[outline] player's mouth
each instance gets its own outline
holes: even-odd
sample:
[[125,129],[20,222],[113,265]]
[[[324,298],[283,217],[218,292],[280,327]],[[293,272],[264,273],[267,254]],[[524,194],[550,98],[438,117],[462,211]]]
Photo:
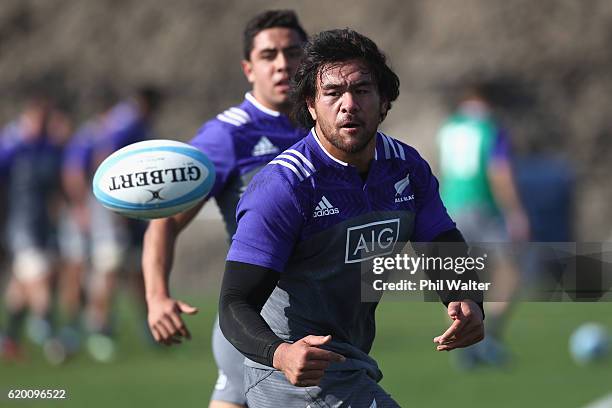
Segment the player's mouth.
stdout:
[[352,120],[347,120],[349,121],[344,121],[339,124],[340,128],[345,130],[349,133],[354,133],[358,131],[362,126],[362,123],[358,121]]
[[274,83],[274,87],[279,91],[285,92],[290,90],[290,80],[288,79],[284,79]]

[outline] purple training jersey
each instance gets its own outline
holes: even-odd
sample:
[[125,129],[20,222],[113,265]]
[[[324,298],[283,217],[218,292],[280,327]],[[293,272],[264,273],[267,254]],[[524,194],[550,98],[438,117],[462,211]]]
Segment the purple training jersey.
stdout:
[[113,152],[130,144],[150,139],[151,135],[150,123],[139,116],[136,105],[130,102],[122,102],[113,107],[107,114],[98,116],[88,121],[80,127],[72,138],[65,150],[63,167],[68,170],[82,171],[91,176],[100,162]]
[[10,249],[15,252],[32,248],[45,249],[54,246],[54,218],[51,210],[54,202],[59,196],[61,191],[60,182],[60,175],[62,152],[62,146],[55,143],[48,134],[41,134],[35,137],[25,135],[23,128],[15,121],[0,131],[0,181],[6,188],[8,209],[7,226],[7,239]]
[[[455,227],[439,197],[438,183],[426,161],[411,147],[381,133],[376,134],[376,153],[365,183],[356,168],[334,158],[325,150],[313,130],[307,137],[279,155],[254,178],[238,205],[237,214],[238,225],[227,259],[266,267],[280,272],[280,281],[260,313],[272,329],[282,340],[294,342],[308,335],[333,335],[328,348],[344,355],[349,362],[338,365],[336,369],[366,369],[375,380],[382,378],[376,362],[368,356],[375,334],[374,312],[377,304],[360,302],[361,264],[378,256],[392,256],[402,250],[400,242],[426,242]],[[256,363],[247,360],[247,364],[262,368]]]
[[286,116],[262,106],[251,94],[247,93],[242,104],[227,110],[204,124],[190,143],[208,156],[215,166],[216,180],[208,197],[214,197],[221,211],[230,238],[235,231],[236,227],[236,207],[241,196],[254,175],[273,158],[305,136],[307,132],[294,126]]
[[71,139],[64,152],[63,164],[63,168],[72,171],[82,171],[89,175],[93,174],[94,168],[94,147],[99,140],[104,137],[104,130],[103,121],[99,119],[92,119],[80,127]]

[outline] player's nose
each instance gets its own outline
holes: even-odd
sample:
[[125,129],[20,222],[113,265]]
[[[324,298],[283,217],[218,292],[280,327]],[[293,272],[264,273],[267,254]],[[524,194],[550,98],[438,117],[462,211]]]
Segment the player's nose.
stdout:
[[288,70],[288,66],[289,66],[288,62],[288,58],[286,56],[283,52],[278,52],[274,62],[275,62],[275,70],[278,71],[284,71]]
[[358,109],[358,105],[354,96],[352,92],[348,91],[347,91],[342,94],[341,99],[341,111],[346,113],[350,113],[354,112]]

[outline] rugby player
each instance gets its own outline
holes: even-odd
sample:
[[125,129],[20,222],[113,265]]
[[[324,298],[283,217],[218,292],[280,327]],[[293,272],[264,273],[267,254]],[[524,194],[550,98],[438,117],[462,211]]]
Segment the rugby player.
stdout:
[[[66,262],[62,291],[71,322],[70,326],[63,328],[60,336],[68,352],[78,346],[78,312],[80,304],[80,283],[89,258],[92,273],[88,280],[85,318],[88,334],[86,346],[88,351],[95,360],[105,362],[112,360],[115,353],[112,307],[120,270],[139,271],[138,263],[145,226],[143,222],[121,217],[104,208],[94,197],[90,187],[95,169],[111,153],[129,144],[153,138],[152,123],[162,98],[160,91],[150,85],[144,85],[137,88],[129,98],[116,104],[110,90],[104,88],[100,91],[101,101],[100,113],[80,127],[66,149],[62,171],[64,188],[70,203],[70,216],[63,221],[60,237],[62,252]],[[143,298],[142,280],[138,272],[140,284],[130,274],[130,283],[139,299]]]
[[52,340],[52,286],[56,265],[57,252],[54,232],[57,221],[56,214],[62,203],[62,193],[59,181],[63,146],[70,131],[67,119],[65,126],[57,120],[66,121],[54,105],[52,98],[45,93],[37,93],[29,98],[19,118],[0,130],[0,183],[6,186],[7,215],[6,238],[11,256],[11,273],[3,299],[7,315],[6,337],[0,343],[1,357],[10,360],[21,358],[20,336],[21,328],[28,311],[32,313],[26,329],[31,340],[47,349]]
[[[288,117],[291,107],[289,100],[289,82],[298,65],[307,36],[293,10],[271,10],[260,13],[247,23],[244,33],[244,57],[242,64],[244,74],[252,86],[252,91],[245,95],[245,100],[239,105],[228,109],[203,125],[191,142],[211,159],[216,169],[216,180],[208,198],[214,197],[221,211],[230,238],[236,229],[235,212],[238,201],[254,174],[281,152],[305,136],[306,131],[295,127]],[[145,236],[142,262],[147,296],[149,326],[156,340],[169,345],[191,337],[180,313],[196,313],[196,308],[171,297],[168,288],[168,278],[172,265],[175,242],[178,235],[199,211],[206,200],[197,206],[179,215],[151,222]],[[219,377],[211,398],[209,407],[240,407],[245,405],[243,356],[226,340],[215,321],[213,332],[213,352],[219,371]]]
[[[248,407],[296,407],[317,406],[392,407],[399,406],[378,384],[382,374],[376,362],[369,354],[375,335],[375,302],[361,302],[360,291],[362,263],[398,242],[464,241],[440,200],[437,182],[425,160],[411,147],[377,131],[399,93],[399,79],[387,65],[385,57],[371,40],[351,29],[323,31],[309,41],[295,77],[294,106],[297,119],[312,130],[305,138],[274,159],[251,182],[237,208],[237,230],[228,253],[220,300],[220,325],[227,339],[246,356],[245,382]],[[434,339],[439,351],[465,347],[483,338],[483,311],[472,299],[462,298],[446,303],[453,323],[443,334]],[[392,230],[383,240],[369,239],[383,234],[383,230]]]
[[528,241],[530,234],[529,220],[518,193],[512,162],[508,131],[501,126],[494,116],[494,106],[487,94],[487,87],[483,84],[466,87],[455,112],[448,118],[438,133],[438,141],[440,156],[440,192],[442,200],[467,241],[475,244],[490,243],[500,247],[490,257],[492,281],[498,283],[494,301],[487,304],[488,319],[486,340],[461,352],[457,361],[460,367],[468,369],[480,364],[501,366],[507,363],[510,355],[503,343],[502,333],[510,317],[512,299],[518,290],[520,278],[519,266],[505,248],[504,243]]

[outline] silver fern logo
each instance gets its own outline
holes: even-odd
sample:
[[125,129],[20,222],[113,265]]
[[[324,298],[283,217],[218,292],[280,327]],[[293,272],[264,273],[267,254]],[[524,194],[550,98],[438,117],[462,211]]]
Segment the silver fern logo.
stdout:
[[405,178],[404,178],[399,181],[394,185],[396,192],[396,196],[401,196],[404,191],[408,186],[410,183],[410,177],[409,173],[408,173]]
[[397,182],[394,186],[396,191],[395,203],[401,203],[415,199],[413,194],[406,196],[402,195],[410,183],[410,175],[411,174],[407,173],[406,177]]

